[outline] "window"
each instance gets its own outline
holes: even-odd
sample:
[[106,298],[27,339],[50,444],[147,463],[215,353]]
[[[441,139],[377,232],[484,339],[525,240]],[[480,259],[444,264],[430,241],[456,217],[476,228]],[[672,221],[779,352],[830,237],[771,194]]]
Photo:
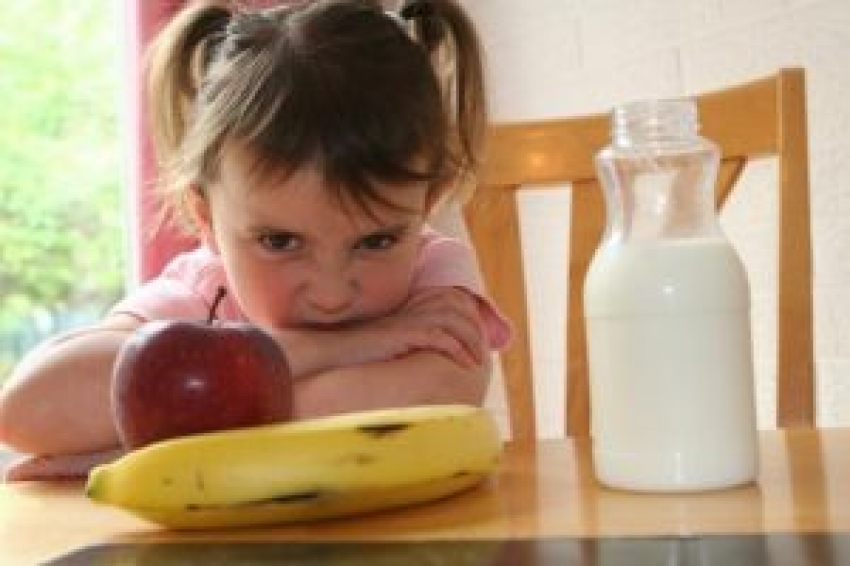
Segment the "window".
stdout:
[[126,261],[122,188],[122,148],[119,134],[120,86],[119,66],[123,45],[119,39],[120,2],[32,0],[6,3],[0,13],[0,227],[0,383],[8,376],[17,360],[36,343],[59,331],[97,320],[123,292]]

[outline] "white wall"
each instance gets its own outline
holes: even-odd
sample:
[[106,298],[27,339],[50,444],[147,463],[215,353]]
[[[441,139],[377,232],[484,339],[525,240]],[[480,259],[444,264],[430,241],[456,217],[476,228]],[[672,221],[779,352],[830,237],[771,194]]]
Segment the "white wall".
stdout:
[[[850,63],[850,0],[524,0],[464,0],[477,24],[487,51],[492,115],[495,120],[508,121],[606,111],[613,105],[630,99],[688,94],[744,82],[786,66],[804,66],[807,73],[811,162],[810,166],[815,257],[816,355],[818,378],[818,416],[820,426],[850,425],[850,262]],[[747,264],[752,284],[760,427],[771,428],[774,417],[775,344],[774,333],[776,223],[775,164],[767,160],[746,170],[739,193],[723,214],[723,224]],[[556,206],[533,197],[527,207],[529,244],[536,256],[534,313],[551,312],[564,303],[563,252],[545,236],[563,228],[568,202],[564,195]],[[563,359],[561,334],[541,316],[535,327],[535,363],[540,380],[538,398],[543,404],[540,428],[543,436],[561,435],[562,389],[558,376]],[[491,402],[501,405],[498,395]]]

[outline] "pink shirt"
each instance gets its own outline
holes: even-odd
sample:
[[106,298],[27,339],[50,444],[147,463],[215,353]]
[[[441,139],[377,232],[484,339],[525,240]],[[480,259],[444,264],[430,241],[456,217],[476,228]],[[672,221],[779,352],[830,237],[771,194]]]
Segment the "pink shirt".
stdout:
[[[192,251],[178,255],[166,266],[161,274],[134,291],[112,308],[111,313],[129,314],[144,320],[173,319],[199,320],[206,319],[219,287],[228,287],[225,272],[221,260],[206,247],[200,247]],[[511,336],[510,324],[484,294],[472,250],[460,240],[444,236],[431,229],[425,229],[423,233],[412,288],[417,289],[436,286],[451,286],[464,288],[477,297],[490,348],[498,350],[504,348]],[[226,320],[247,320],[231,293],[227,293],[217,310],[217,317]]]

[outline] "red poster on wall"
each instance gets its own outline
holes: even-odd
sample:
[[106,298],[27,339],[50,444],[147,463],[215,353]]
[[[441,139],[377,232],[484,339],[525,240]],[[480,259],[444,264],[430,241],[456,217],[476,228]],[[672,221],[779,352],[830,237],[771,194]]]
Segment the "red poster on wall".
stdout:
[[165,21],[181,7],[184,2],[172,0],[132,0],[129,22],[130,32],[128,36],[131,44],[128,50],[130,58],[130,86],[127,90],[128,122],[130,130],[129,159],[131,165],[132,223],[131,231],[133,279],[134,283],[142,283],[158,275],[166,263],[176,254],[194,247],[198,243],[173,227],[159,223],[159,205],[155,195],[156,170],[153,149],[145,119],[144,80],[143,58],[146,47]]

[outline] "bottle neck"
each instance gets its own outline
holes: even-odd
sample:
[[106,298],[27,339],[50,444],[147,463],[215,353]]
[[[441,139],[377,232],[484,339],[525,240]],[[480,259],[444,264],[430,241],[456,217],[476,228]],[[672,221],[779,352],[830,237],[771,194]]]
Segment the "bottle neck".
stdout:
[[649,100],[635,102],[616,107],[612,115],[612,139],[615,146],[623,147],[640,146],[655,146],[659,147],[676,146],[692,141],[698,140],[698,119],[696,106],[693,100],[685,98],[673,99]]
[[608,212],[608,236],[637,242],[677,238],[714,237],[720,233],[714,206],[714,189],[719,161],[719,150],[714,144],[698,135],[697,109],[693,99],[667,99],[632,103],[615,108],[612,115],[612,143],[597,156],[597,168],[605,193]]

